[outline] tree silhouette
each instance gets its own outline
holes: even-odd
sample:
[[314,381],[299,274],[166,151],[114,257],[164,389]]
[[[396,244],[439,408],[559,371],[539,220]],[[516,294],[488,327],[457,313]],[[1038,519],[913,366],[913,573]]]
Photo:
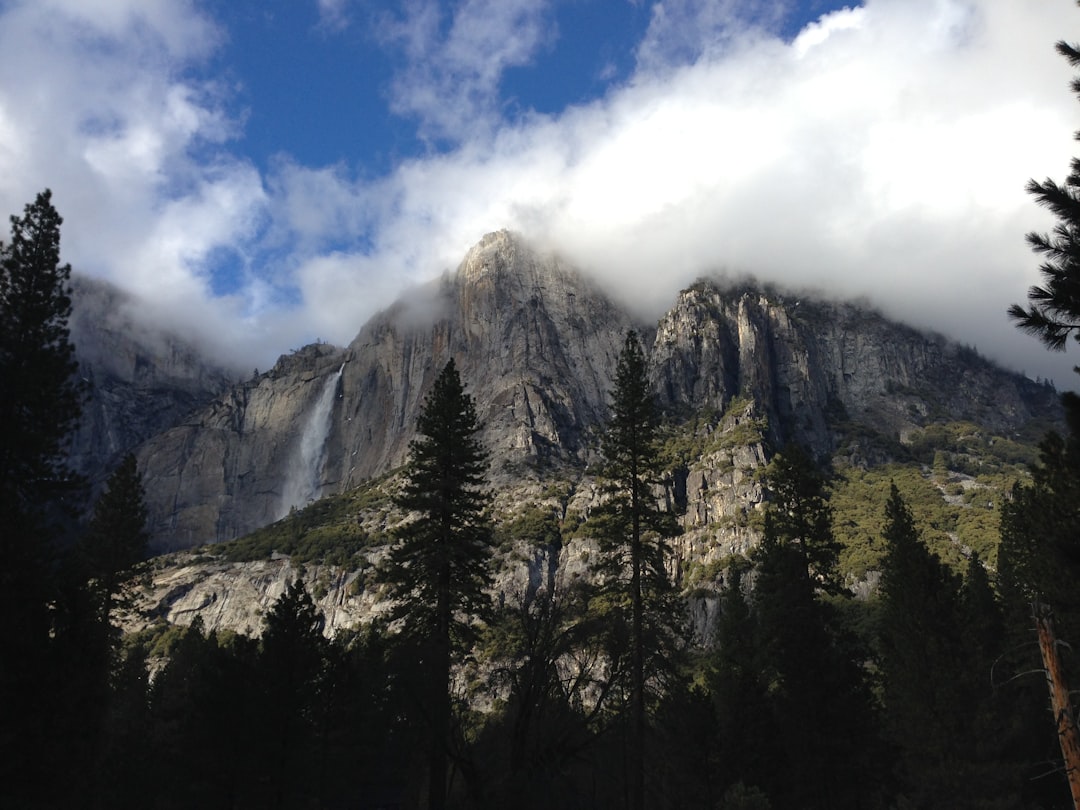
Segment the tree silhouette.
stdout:
[[959,612],[960,578],[926,548],[916,529],[912,515],[894,484],[886,508],[885,538],[886,552],[882,562],[881,597],[881,660],[889,737],[898,748],[898,772],[908,798],[918,807],[935,800],[959,807],[972,789],[958,784],[966,726],[973,719],[964,715],[964,684],[960,670],[962,633]]
[[768,486],[772,493],[771,505],[766,515],[774,535],[785,539],[801,556],[806,576],[815,588],[820,588],[830,593],[837,593],[841,588],[837,573],[840,545],[833,536],[832,527],[833,512],[828,500],[827,481],[805,449],[793,443],[774,457],[767,470]]
[[809,808],[861,807],[873,802],[880,787],[876,725],[871,694],[863,664],[866,656],[843,626],[836,606],[828,600],[828,590],[839,592],[829,556],[815,553],[832,539],[831,516],[820,474],[808,463],[784,467],[784,475],[793,475],[791,486],[770,486],[776,495],[767,509],[763,542],[755,554],[756,576],[753,607],[756,620],[760,672],[767,691],[776,737],[776,758],[761,788],[767,789],[776,805]]
[[613,649],[614,654],[628,657],[630,732],[629,762],[631,806],[638,810],[645,805],[645,737],[647,721],[647,690],[649,677],[672,669],[663,663],[665,655],[673,654],[685,617],[664,566],[670,553],[666,539],[679,533],[678,525],[670,511],[662,508],[654,489],[662,484],[658,408],[648,379],[645,358],[636,332],[629,331],[617,364],[610,416],[601,444],[603,459],[600,476],[604,499],[590,517],[591,529],[598,542],[599,559],[594,568],[600,583],[600,591],[615,620],[626,627],[626,649]]
[[265,704],[267,760],[270,764],[268,806],[283,808],[301,805],[301,797],[313,794],[319,785],[315,763],[319,758],[324,745],[321,720],[329,644],[323,634],[324,618],[299,577],[278,598],[265,617],[259,662]]
[[145,557],[149,536],[146,528],[147,514],[144,489],[134,454],[127,454],[109,479],[106,490],[97,501],[81,549],[83,559],[100,609],[100,620],[107,625],[118,600],[122,602],[125,582],[130,578],[133,567]]
[[735,565],[728,570],[730,579],[725,589],[717,631],[716,647],[706,671],[706,682],[714,704],[718,728],[720,752],[718,766],[721,791],[740,783],[749,786],[765,786],[779,754],[778,738],[771,720],[767,690],[761,674],[761,658],[754,617],[743,593],[743,571]]
[[[1017,303],[1010,307],[1009,314],[1019,328],[1037,337],[1049,348],[1056,351],[1064,351],[1070,334],[1080,341],[1080,226],[1080,159],[1073,157],[1064,184],[1059,184],[1049,178],[1039,183],[1033,179],[1028,182],[1027,191],[1035,197],[1039,205],[1048,208],[1059,221],[1050,234],[1031,232],[1026,238],[1033,251],[1045,258],[1039,269],[1044,285],[1029,287],[1028,298],[1030,305],[1027,309]],[[1074,67],[1080,67],[1080,48],[1060,40],[1055,48]],[[1072,81],[1072,89],[1080,96],[1080,77]]]
[[491,499],[486,487],[487,456],[476,435],[480,427],[472,398],[466,394],[453,360],[449,361],[437,378],[418,419],[418,437],[411,443],[405,481],[395,501],[409,516],[398,530],[383,573],[395,603],[393,617],[404,620],[404,632],[420,646],[430,676],[424,708],[432,730],[429,760],[429,808],[445,807],[448,753],[451,749],[451,667],[454,654],[475,640],[475,621],[490,616],[490,566],[492,536],[487,512]]
[[0,377],[5,383],[0,389],[0,498],[5,509],[32,512],[63,491],[72,480],[66,465],[67,443],[81,413],[82,389],[73,376],[77,366],[69,337],[68,320],[71,313],[70,264],[59,264],[61,219],[51,202],[51,191],[45,190],[25,210],[23,217],[12,217],[11,243],[0,247]]
[[[1002,516],[1002,547],[1011,546],[1003,566],[1005,587],[1012,595],[1029,594],[1058,727],[1059,740],[1074,806],[1080,809],[1080,729],[1064,685],[1064,672],[1060,670],[1053,623],[1064,618],[1065,637],[1074,639],[1075,618],[1071,614],[1075,598],[1058,586],[1064,570],[1054,568],[1060,562],[1075,570],[1078,557],[1075,530],[1077,523],[1076,505],[1066,493],[1077,490],[1076,446],[1080,439],[1080,396],[1070,391],[1062,396],[1071,435],[1066,441],[1051,433],[1042,446],[1042,462],[1048,470],[1028,487],[1015,490],[1013,504]],[[1080,159],[1073,157],[1064,183],[1029,181],[1028,190],[1058,221],[1050,234],[1028,233],[1028,244],[1044,259],[1039,268],[1044,284],[1032,286],[1028,292],[1029,308],[1014,303],[1008,312],[1019,328],[1037,337],[1051,350],[1064,352],[1070,335],[1080,341]],[[1061,40],[1055,47],[1074,69],[1080,66],[1080,48]],[[1024,546],[1037,557],[1025,561],[1017,552]],[[1080,76],[1070,86],[1080,96]],[[1036,525],[1045,531],[1044,537],[1034,532]]]
[[0,246],[0,561],[0,672],[0,706],[4,706],[5,721],[0,724],[0,805],[11,797],[11,807],[41,801],[44,793],[32,793],[33,799],[18,798],[18,786],[33,785],[39,790],[59,788],[46,762],[50,723],[49,604],[55,597],[51,560],[58,531],[48,517],[60,499],[71,490],[74,480],[66,469],[66,445],[81,411],[81,391],[73,376],[76,367],[68,327],[71,305],[69,282],[70,266],[59,264],[61,222],[47,189],[25,208],[23,217],[11,217],[11,242]]

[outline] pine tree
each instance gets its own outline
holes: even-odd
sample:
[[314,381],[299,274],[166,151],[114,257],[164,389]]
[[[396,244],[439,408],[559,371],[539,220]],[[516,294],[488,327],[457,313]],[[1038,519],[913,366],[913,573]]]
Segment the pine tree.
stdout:
[[298,806],[320,786],[315,765],[325,745],[322,735],[323,700],[329,645],[323,634],[325,620],[299,577],[278,598],[264,619],[259,670],[265,704],[267,758],[270,765],[268,802],[275,807]]
[[69,337],[68,320],[71,313],[70,264],[59,264],[61,219],[51,202],[51,191],[45,190],[27,207],[22,218],[13,216],[11,242],[0,247],[0,378],[5,382],[0,391],[0,504],[7,514],[34,515],[50,500],[63,493],[73,480],[66,468],[67,443],[81,413],[82,389],[73,376],[77,366]]
[[809,463],[783,466],[784,485],[769,484],[775,495],[766,512],[765,535],[755,557],[757,575],[753,601],[761,675],[767,688],[777,751],[765,787],[776,805],[809,808],[863,807],[874,800],[879,789],[875,713],[864,666],[864,653],[842,626],[837,609],[828,601],[826,589],[840,591],[831,553],[818,553],[832,543],[831,511],[820,476]]
[[[1064,351],[1070,334],[1080,341],[1080,159],[1073,157],[1063,185],[1048,178],[1041,182],[1030,180],[1026,190],[1036,198],[1038,204],[1049,209],[1058,221],[1051,234],[1032,232],[1027,235],[1027,240],[1033,251],[1045,258],[1039,269],[1043,279],[1043,286],[1033,286],[1028,290],[1029,308],[1014,303],[1008,312],[1019,328],[1037,337],[1051,350]],[[1055,48],[1075,68],[1080,66],[1080,48],[1060,40]],[[1080,96],[1080,77],[1072,81],[1072,89]]]
[[48,518],[65,495],[70,496],[75,482],[65,467],[66,445],[81,411],[81,391],[73,376],[76,367],[67,324],[71,309],[69,282],[70,266],[59,264],[61,220],[46,189],[26,208],[22,217],[11,217],[11,243],[0,245],[0,560],[0,650],[0,706],[5,706],[5,720],[0,725],[0,804],[20,805],[17,785],[30,785],[36,801],[43,801],[43,788],[57,788],[49,761],[52,701],[47,696],[53,682],[49,659],[49,607],[56,595],[52,573],[57,531]]
[[601,444],[602,459],[601,482],[605,499],[589,519],[599,547],[599,563],[594,567],[606,600],[614,606],[615,618],[625,617],[627,650],[612,650],[628,659],[630,730],[629,768],[632,807],[638,810],[644,806],[646,756],[644,746],[647,721],[647,692],[649,680],[673,669],[664,659],[674,653],[685,619],[665,568],[670,552],[666,539],[679,533],[673,514],[661,507],[655,489],[662,485],[658,408],[647,376],[646,361],[636,332],[629,331],[617,364],[610,416]]
[[394,617],[404,620],[404,629],[428,657],[429,687],[425,710],[431,725],[429,808],[444,808],[446,799],[447,757],[451,747],[451,667],[454,655],[475,640],[475,621],[489,617],[491,576],[489,569],[492,541],[488,515],[491,495],[486,488],[487,456],[478,439],[479,424],[473,399],[465,392],[453,359],[438,376],[418,419],[418,438],[411,443],[405,483],[396,499],[397,505],[412,515],[398,530],[383,575],[395,600]]
[[144,743],[150,759],[146,783],[152,792],[138,806],[169,808],[196,807],[202,808],[271,807],[270,799],[262,793],[268,762],[253,760],[253,754],[263,751],[268,741],[260,734],[263,708],[255,699],[258,672],[255,642],[242,635],[231,635],[227,643],[220,643],[215,631],[204,634],[202,616],[196,616],[190,627],[182,631],[176,644],[171,647],[167,664],[155,675],[150,691],[150,738]]
[[[1026,593],[1031,599],[1029,608],[1036,625],[1057,720],[1059,740],[1074,806],[1080,809],[1080,728],[1058,672],[1053,622],[1065,618],[1064,638],[1076,643],[1074,606],[1077,601],[1060,584],[1069,570],[1075,571],[1080,558],[1076,542],[1078,471],[1076,447],[1080,441],[1080,396],[1069,391],[1062,396],[1071,435],[1066,442],[1051,433],[1043,447],[1043,464],[1056,468],[1029,487],[1016,490],[1013,505],[1002,514],[1002,548],[1007,551],[1002,566],[1004,590],[1014,596]],[[1039,269],[1044,283],[1028,289],[1029,308],[1014,304],[1008,312],[1019,328],[1037,337],[1051,350],[1064,352],[1070,335],[1080,341],[1080,159],[1073,157],[1065,183],[1029,181],[1027,190],[1058,219],[1050,234],[1028,233],[1028,244],[1044,259]],[[1060,40],[1055,49],[1075,68],[1080,67],[1080,47]],[[1080,97],[1080,76],[1070,86]],[[1032,557],[1024,560],[1023,547]]]
[[798,445],[791,445],[774,457],[767,470],[767,480],[772,496],[767,516],[775,536],[785,538],[801,556],[807,577],[815,587],[830,593],[837,593],[841,588],[837,572],[840,546],[832,534],[832,509],[828,500],[827,480],[816,467],[806,450]]
[[761,676],[761,658],[754,618],[743,592],[743,572],[733,565],[729,570],[730,581],[725,589],[718,626],[715,652],[706,676],[706,681],[713,700],[717,719],[720,751],[719,762],[721,793],[740,783],[746,786],[762,786],[768,784],[771,771],[779,756],[777,745],[779,741],[770,714],[766,687]]
[[149,536],[146,528],[147,516],[144,490],[134,454],[127,454],[108,481],[106,490],[97,501],[85,538],[81,545],[82,556],[100,608],[100,620],[107,625],[118,600],[122,601],[125,582],[130,578],[133,567],[145,557]]
[[881,662],[889,735],[899,751],[898,762],[901,780],[909,799],[921,807],[933,799],[955,807],[972,792],[956,783],[963,759],[964,731],[973,718],[966,716],[959,605],[960,579],[920,540],[912,515],[894,484],[886,506],[885,545],[880,588],[881,604]]

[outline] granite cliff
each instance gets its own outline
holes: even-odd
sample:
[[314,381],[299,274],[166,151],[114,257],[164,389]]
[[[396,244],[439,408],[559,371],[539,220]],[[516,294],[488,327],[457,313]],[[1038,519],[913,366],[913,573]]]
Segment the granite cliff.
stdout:
[[[965,419],[1005,434],[1037,418],[1054,418],[1057,405],[1053,390],[1001,369],[962,346],[891,322],[864,306],[800,299],[777,292],[704,280],[682,293],[657,325],[639,323],[559,257],[540,254],[509,232],[485,236],[457,268],[370,320],[347,348],[315,344],[281,358],[272,370],[230,388],[209,404],[139,445],[138,456],[147,486],[155,550],[172,550],[241,536],[318,497],[343,491],[403,463],[424,393],[447,360],[453,356],[477,405],[494,463],[492,477],[498,485],[585,465],[590,457],[590,433],[603,419],[617,353],[628,328],[639,329],[649,352],[653,379],[664,408],[678,417],[710,409],[722,414],[735,398],[745,399],[754,417],[766,424],[764,439],[774,447],[795,439],[822,453],[834,452],[845,429],[852,426],[894,437],[940,418]],[[719,483],[688,475],[689,494]],[[856,443],[849,449],[854,455],[879,452]]]
[[238,377],[233,371],[213,361],[182,336],[149,326],[137,317],[135,302],[126,294],[106,282],[75,275],[72,279],[73,310],[69,325],[81,377],[87,389],[81,422],[72,442],[71,459],[74,469],[96,486],[107,477],[123,454],[172,426],[228,390]]
[[[498,598],[510,600],[586,572],[591,543],[573,532],[598,497],[589,469],[596,429],[605,416],[615,361],[628,328],[641,332],[649,356],[650,373],[662,407],[686,438],[664,491],[656,493],[677,508],[685,533],[675,541],[671,575],[691,590],[702,571],[715,571],[729,555],[747,552],[760,538],[760,512],[769,495],[758,474],[776,448],[791,440],[856,466],[882,463],[909,436],[936,422],[964,422],[1001,437],[1059,418],[1055,391],[1001,369],[968,348],[890,321],[867,307],[705,279],[684,290],[657,324],[641,324],[557,257],[542,255],[510,233],[485,236],[457,268],[370,320],[347,348],[316,344],[282,357],[271,370],[229,388],[207,405],[139,445],[157,552],[238,538],[326,495],[341,498],[403,463],[423,396],[445,362],[453,356],[476,403],[492,458],[500,521],[509,524],[524,506],[551,511],[560,522],[566,542],[554,547],[511,536],[499,553]],[[257,632],[260,617],[293,576],[303,578],[328,617],[328,632],[379,611],[378,593],[365,585],[364,572],[377,562],[381,547],[377,541],[345,567],[291,560],[280,553],[242,562],[208,551],[180,556],[159,568],[144,601],[154,615],[182,623],[198,612],[209,626]],[[392,475],[379,484],[382,507],[357,506],[349,519],[370,538],[384,537],[398,518],[386,506]],[[703,590],[692,602],[697,631],[707,637],[717,600]]]

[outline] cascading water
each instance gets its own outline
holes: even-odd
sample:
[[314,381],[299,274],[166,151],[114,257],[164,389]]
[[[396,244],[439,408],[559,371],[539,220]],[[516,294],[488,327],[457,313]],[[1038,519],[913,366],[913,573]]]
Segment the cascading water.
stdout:
[[333,408],[345,363],[327,380],[321,393],[304,426],[283,490],[279,518],[287,515],[293,507],[300,508],[307,505],[319,493],[322,468],[326,454],[325,450],[326,440],[330,430]]

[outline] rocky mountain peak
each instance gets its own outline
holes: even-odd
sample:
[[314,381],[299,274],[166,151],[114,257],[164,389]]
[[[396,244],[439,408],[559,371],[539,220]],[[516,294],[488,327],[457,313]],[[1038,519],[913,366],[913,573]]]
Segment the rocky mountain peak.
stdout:
[[[448,359],[455,359],[468,392],[475,398],[496,487],[558,475],[579,475],[594,450],[593,431],[606,417],[617,358],[628,328],[642,333],[653,382],[663,407],[673,419],[705,412],[724,413],[737,398],[773,448],[797,440],[821,455],[836,451],[842,426],[855,424],[895,439],[944,415],[1003,431],[1056,412],[1055,393],[1007,372],[941,338],[897,325],[865,307],[786,295],[748,285],[733,287],[707,278],[681,293],[654,327],[639,323],[573,267],[506,230],[488,234],[465,256],[458,269],[369,321],[346,349],[318,344],[282,357],[272,370],[232,388],[200,411],[141,445],[138,455],[145,474],[156,548],[175,548],[236,537],[277,519],[292,506],[348,489],[404,464],[424,397]],[[753,458],[728,460],[754,466],[764,451],[758,447]],[[691,476],[685,486],[706,485]]]
[[458,278],[465,283],[474,282],[493,272],[513,272],[518,269],[517,260],[519,253],[529,251],[512,232],[505,229],[485,234],[479,242],[468,251],[457,271]]

